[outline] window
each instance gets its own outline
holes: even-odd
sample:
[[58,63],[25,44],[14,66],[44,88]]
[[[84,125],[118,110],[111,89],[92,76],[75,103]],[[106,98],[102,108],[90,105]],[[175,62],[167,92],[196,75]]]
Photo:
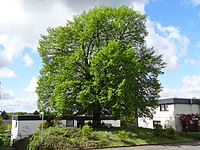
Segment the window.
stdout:
[[17,127],[17,122],[16,120],[15,127],[16,129]]
[[166,104],[161,104],[160,107],[160,111],[168,111],[168,105]]
[[153,121],[153,127],[155,127],[155,125],[160,124],[161,124],[161,121]]
[[73,127],[74,125],[74,120],[66,120],[66,127]]

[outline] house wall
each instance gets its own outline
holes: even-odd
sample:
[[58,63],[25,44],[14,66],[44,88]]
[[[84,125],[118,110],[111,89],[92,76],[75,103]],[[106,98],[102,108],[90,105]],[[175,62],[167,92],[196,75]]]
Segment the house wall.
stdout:
[[177,114],[189,114],[193,113],[195,114],[200,112],[200,109],[198,104],[175,104],[174,114],[175,118],[175,125],[176,131],[179,131],[179,133],[182,129],[180,124],[179,117],[178,118]]
[[[27,137],[35,133],[40,129],[38,128],[42,121],[40,120],[12,120],[12,124],[11,137],[11,141],[16,140],[23,139],[21,138]],[[66,120],[62,120],[60,125],[58,126],[66,126]]]
[[171,127],[175,129],[175,124],[174,126],[175,119],[173,115],[174,115],[174,106],[173,104],[169,104],[168,106],[168,110],[164,111],[160,111],[160,106],[156,109],[152,119],[150,118],[140,118],[138,119],[138,123],[139,127],[148,128],[152,128],[153,130],[153,121],[160,121],[160,124],[164,127]]
[[160,111],[160,106],[157,108],[153,116],[153,119],[147,118],[140,118],[138,119],[138,123],[139,127],[149,128],[153,128],[153,121],[160,121],[160,122],[164,129],[164,127],[171,127],[175,129],[177,131],[181,131],[181,126],[177,114],[184,114],[199,113],[200,111],[199,105],[197,104],[168,104],[168,111]]
[[26,121],[22,120],[24,121],[17,121],[18,123],[18,135],[16,139],[18,140],[19,139],[23,139],[21,138],[27,137],[35,133],[40,129],[38,128],[41,123],[41,120],[30,120]]

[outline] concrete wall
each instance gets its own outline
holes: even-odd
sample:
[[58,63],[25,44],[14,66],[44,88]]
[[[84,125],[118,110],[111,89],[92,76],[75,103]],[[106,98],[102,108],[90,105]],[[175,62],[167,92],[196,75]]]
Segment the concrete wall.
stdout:
[[190,114],[192,113],[197,114],[195,113],[200,113],[200,109],[198,104],[175,104],[174,114],[175,118],[175,125],[176,131],[180,131],[179,132],[183,129],[182,128],[180,124],[179,117],[178,118],[177,114]]

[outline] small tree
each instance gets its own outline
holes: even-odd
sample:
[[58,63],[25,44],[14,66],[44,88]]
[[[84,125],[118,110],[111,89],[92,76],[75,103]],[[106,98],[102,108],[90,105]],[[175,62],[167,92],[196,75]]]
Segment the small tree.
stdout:
[[198,114],[193,114],[194,113],[190,114],[177,114],[179,117],[180,122],[182,129],[182,131],[186,133],[189,132],[197,132],[198,130]]

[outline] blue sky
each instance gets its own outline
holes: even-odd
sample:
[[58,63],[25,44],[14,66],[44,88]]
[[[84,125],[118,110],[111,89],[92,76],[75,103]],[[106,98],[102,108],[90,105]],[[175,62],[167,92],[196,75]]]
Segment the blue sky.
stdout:
[[167,63],[167,67],[164,70],[165,74],[159,77],[163,87],[163,91],[160,93],[161,98],[174,97],[181,97],[190,98],[195,97],[200,98],[200,29],[200,0],[115,0],[42,0],[0,0],[0,79],[1,83],[0,90],[1,95],[0,106],[0,110],[3,110],[11,112],[21,111],[32,112],[36,110],[37,94],[34,92],[37,85],[37,79],[39,75],[39,71],[42,66],[41,60],[37,51],[37,43],[41,34],[46,34],[46,29],[49,27],[54,27],[65,24],[67,20],[71,20],[73,16],[81,13],[82,11],[87,10],[99,5],[114,6],[126,5],[147,15],[147,20],[146,24],[149,34],[146,39],[148,47],[153,47],[157,53],[163,55],[163,60]]

